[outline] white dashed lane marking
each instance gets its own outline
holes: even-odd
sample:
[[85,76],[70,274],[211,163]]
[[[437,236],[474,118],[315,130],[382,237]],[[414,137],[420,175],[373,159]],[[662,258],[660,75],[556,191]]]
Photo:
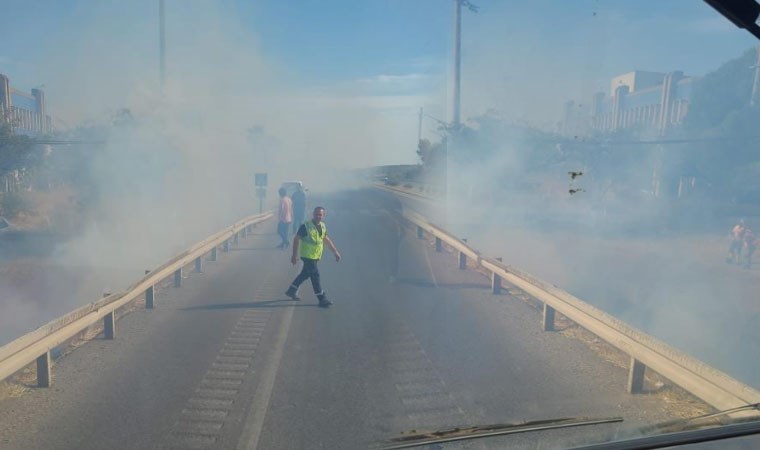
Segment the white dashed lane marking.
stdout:
[[168,437],[168,446],[172,448],[193,449],[208,449],[217,447],[230,413],[235,406],[243,383],[253,375],[252,364],[262,336],[271,316],[271,310],[251,310],[242,315],[219,351],[207,372],[180,413]]
[[399,431],[414,429],[436,429],[447,426],[460,425],[465,422],[465,414],[454,397],[448,390],[445,383],[438,375],[438,370],[424,350],[415,334],[405,326],[401,325],[386,345],[385,364],[389,369],[403,416],[394,418],[397,423],[391,426]]

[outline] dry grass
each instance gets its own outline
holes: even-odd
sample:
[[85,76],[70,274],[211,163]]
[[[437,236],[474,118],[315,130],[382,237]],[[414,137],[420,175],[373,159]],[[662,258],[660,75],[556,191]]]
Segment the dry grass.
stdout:
[[0,401],[9,398],[18,398],[28,391],[36,384],[36,375],[32,364],[19,372],[10,379],[0,383]]
[[79,202],[77,192],[71,188],[63,187],[49,192],[41,191],[21,192],[28,204],[28,209],[20,212],[12,220],[13,225],[19,229],[49,229],[58,228],[69,229],[76,226],[81,218],[82,206]]

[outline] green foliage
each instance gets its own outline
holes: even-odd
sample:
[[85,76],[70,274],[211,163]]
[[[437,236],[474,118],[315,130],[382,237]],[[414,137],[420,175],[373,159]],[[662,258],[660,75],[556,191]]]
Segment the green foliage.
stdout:
[[419,156],[422,163],[425,167],[430,168],[438,166],[442,161],[444,153],[445,143],[441,142],[433,143],[426,139],[421,139],[418,144],[417,155]]
[[756,165],[760,158],[760,154],[757,150],[757,138],[760,134],[760,107],[750,107],[750,102],[754,73],[752,69],[756,61],[756,53],[754,49],[749,49],[740,57],[727,62],[714,71],[706,75],[695,84],[689,110],[683,129],[678,132],[678,137],[699,138],[721,138],[721,141],[709,141],[696,143],[679,150],[681,161],[694,167],[696,171],[706,175],[716,194],[722,195],[746,189],[746,177],[737,177],[737,173],[746,172],[746,168]]
[[[756,53],[754,49],[749,49],[741,57],[727,62],[714,71],[706,75],[695,83],[690,103],[690,109],[685,121],[685,128],[687,132],[697,133],[701,135],[710,134],[717,134],[722,131],[730,131],[723,128],[737,122],[736,116],[750,114],[749,103],[753,80],[754,72],[751,68],[755,63]],[[740,131],[733,128],[733,132]]]
[[45,151],[43,146],[34,144],[29,137],[21,135],[16,135],[9,124],[0,125],[0,176],[7,174],[15,170],[34,167],[40,164],[43,160]]
[[471,119],[472,126],[463,125],[456,129],[451,129],[451,137],[450,154],[453,161],[466,164],[488,162],[505,163],[514,170],[519,172],[536,170],[557,162],[558,156],[557,143],[563,139],[551,133],[525,126],[509,123],[498,117],[490,114],[486,114]]

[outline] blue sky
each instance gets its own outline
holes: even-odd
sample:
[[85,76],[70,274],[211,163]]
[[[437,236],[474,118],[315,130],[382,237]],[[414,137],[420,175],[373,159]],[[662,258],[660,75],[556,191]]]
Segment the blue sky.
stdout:
[[[416,61],[436,62],[426,68],[439,70],[449,57],[451,22],[451,0],[371,0],[361,1],[339,0],[325,1],[305,0],[292,2],[274,1],[253,2],[239,1],[241,19],[260,35],[265,50],[303,73],[324,81],[370,76],[379,73],[405,73],[414,71]],[[540,38],[557,45],[557,51],[567,51],[566,36],[581,34],[585,28],[605,31],[627,21],[628,30],[634,30],[639,36],[604,36],[621,45],[627,55],[614,56],[617,71],[625,71],[637,64],[642,64],[653,70],[668,70],[667,63],[687,65],[689,70],[702,73],[734,55],[737,49],[753,45],[753,39],[746,33],[733,27],[703,2],[694,0],[615,1],[609,0],[530,1],[479,0],[480,13],[464,12],[465,47],[478,44],[468,36],[487,39],[480,31],[495,24],[523,35],[537,33]]]
[[[437,117],[447,117],[452,6],[451,0],[167,0],[168,74],[174,79],[204,75],[218,89],[250,91],[252,96],[285,97],[293,104],[346,110],[350,102],[395,120],[383,125],[399,135],[392,142],[409,140],[417,133],[414,118],[420,105]],[[610,77],[633,69],[660,71],[684,70],[688,74],[701,75],[758,43],[747,32],[737,29],[700,0],[534,0],[530,1],[472,0],[481,8],[477,14],[463,11],[463,115],[472,116],[494,108],[507,116],[549,128],[558,118],[564,100],[588,98],[595,91],[607,89]],[[157,84],[157,0],[108,1],[90,0],[5,0],[0,25],[0,72],[9,75],[14,86],[25,89],[44,83],[51,110],[66,124],[119,107]],[[426,123],[426,132],[436,127]]]
[[[752,37],[728,23],[703,2],[694,0],[660,0],[615,1],[611,0],[535,1],[476,0],[480,13],[464,12],[464,54],[481,51],[490,39],[502,39],[503,46],[509,46],[509,39],[517,39],[525,47],[535,46],[542,51],[553,49],[558,54],[575,53],[584,57],[602,47],[606,50],[593,65],[600,69],[595,75],[602,78],[636,68],[661,71],[684,69],[689,73],[702,74],[754,44]],[[405,76],[419,74],[445,77],[449,61],[451,22],[451,0],[304,0],[294,1],[270,0],[223,0],[218,3],[233,15],[258,41],[258,49],[297,82],[316,87],[333,85],[380,76]],[[124,2],[127,6],[116,6],[119,2],[35,0],[6,0],[5,10],[11,12],[0,17],[0,36],[4,44],[0,51],[0,68],[11,75],[15,83],[25,88],[44,83],[53,74],[29,73],[24,64],[35,59],[39,50],[55,44],[48,37],[76,33],[81,21],[88,21],[86,11],[95,5],[112,4],[115,13],[128,8],[150,20],[155,11],[156,0]],[[193,1],[167,0],[168,27],[183,26],[172,21],[174,9],[192,8]],[[465,65],[465,75],[479,68]],[[396,88],[402,90],[410,87],[396,82]],[[487,45],[498,49],[499,41]],[[426,81],[418,77],[409,81]],[[116,27],[113,32],[125,32]]]

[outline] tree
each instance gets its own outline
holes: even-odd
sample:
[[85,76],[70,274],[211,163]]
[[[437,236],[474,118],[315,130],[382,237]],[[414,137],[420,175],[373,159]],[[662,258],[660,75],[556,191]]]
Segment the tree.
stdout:
[[43,160],[45,151],[43,146],[34,144],[32,140],[27,136],[15,134],[11,125],[6,123],[0,126],[0,176],[4,176],[16,170],[31,169],[39,165]]
[[419,157],[422,163],[427,169],[437,165],[442,158],[445,144],[442,142],[433,143],[427,139],[421,139],[418,144],[417,154]]
[[752,112],[749,105],[754,73],[750,68],[755,62],[756,54],[754,49],[749,49],[740,57],[725,63],[715,70],[696,81],[690,103],[689,112],[685,120],[684,129],[687,133],[700,135],[719,134],[724,131],[739,131],[738,129],[728,130],[723,129],[735,120],[737,115],[744,116]]
[[[751,68],[755,63],[756,55],[755,49],[750,49],[738,58],[727,62],[695,83],[688,114],[683,127],[679,132],[680,136],[697,139],[710,139],[717,138],[721,140],[700,142],[679,150],[681,160],[695,167],[699,172],[707,174],[717,194],[721,195],[743,190],[747,188],[746,179],[758,178],[760,172],[756,169],[752,169],[756,176],[746,175],[747,170],[760,167],[760,155],[755,149],[760,133],[757,128],[760,121],[760,107],[750,107],[750,101],[754,72]],[[744,178],[735,175],[740,172],[745,172]]]

